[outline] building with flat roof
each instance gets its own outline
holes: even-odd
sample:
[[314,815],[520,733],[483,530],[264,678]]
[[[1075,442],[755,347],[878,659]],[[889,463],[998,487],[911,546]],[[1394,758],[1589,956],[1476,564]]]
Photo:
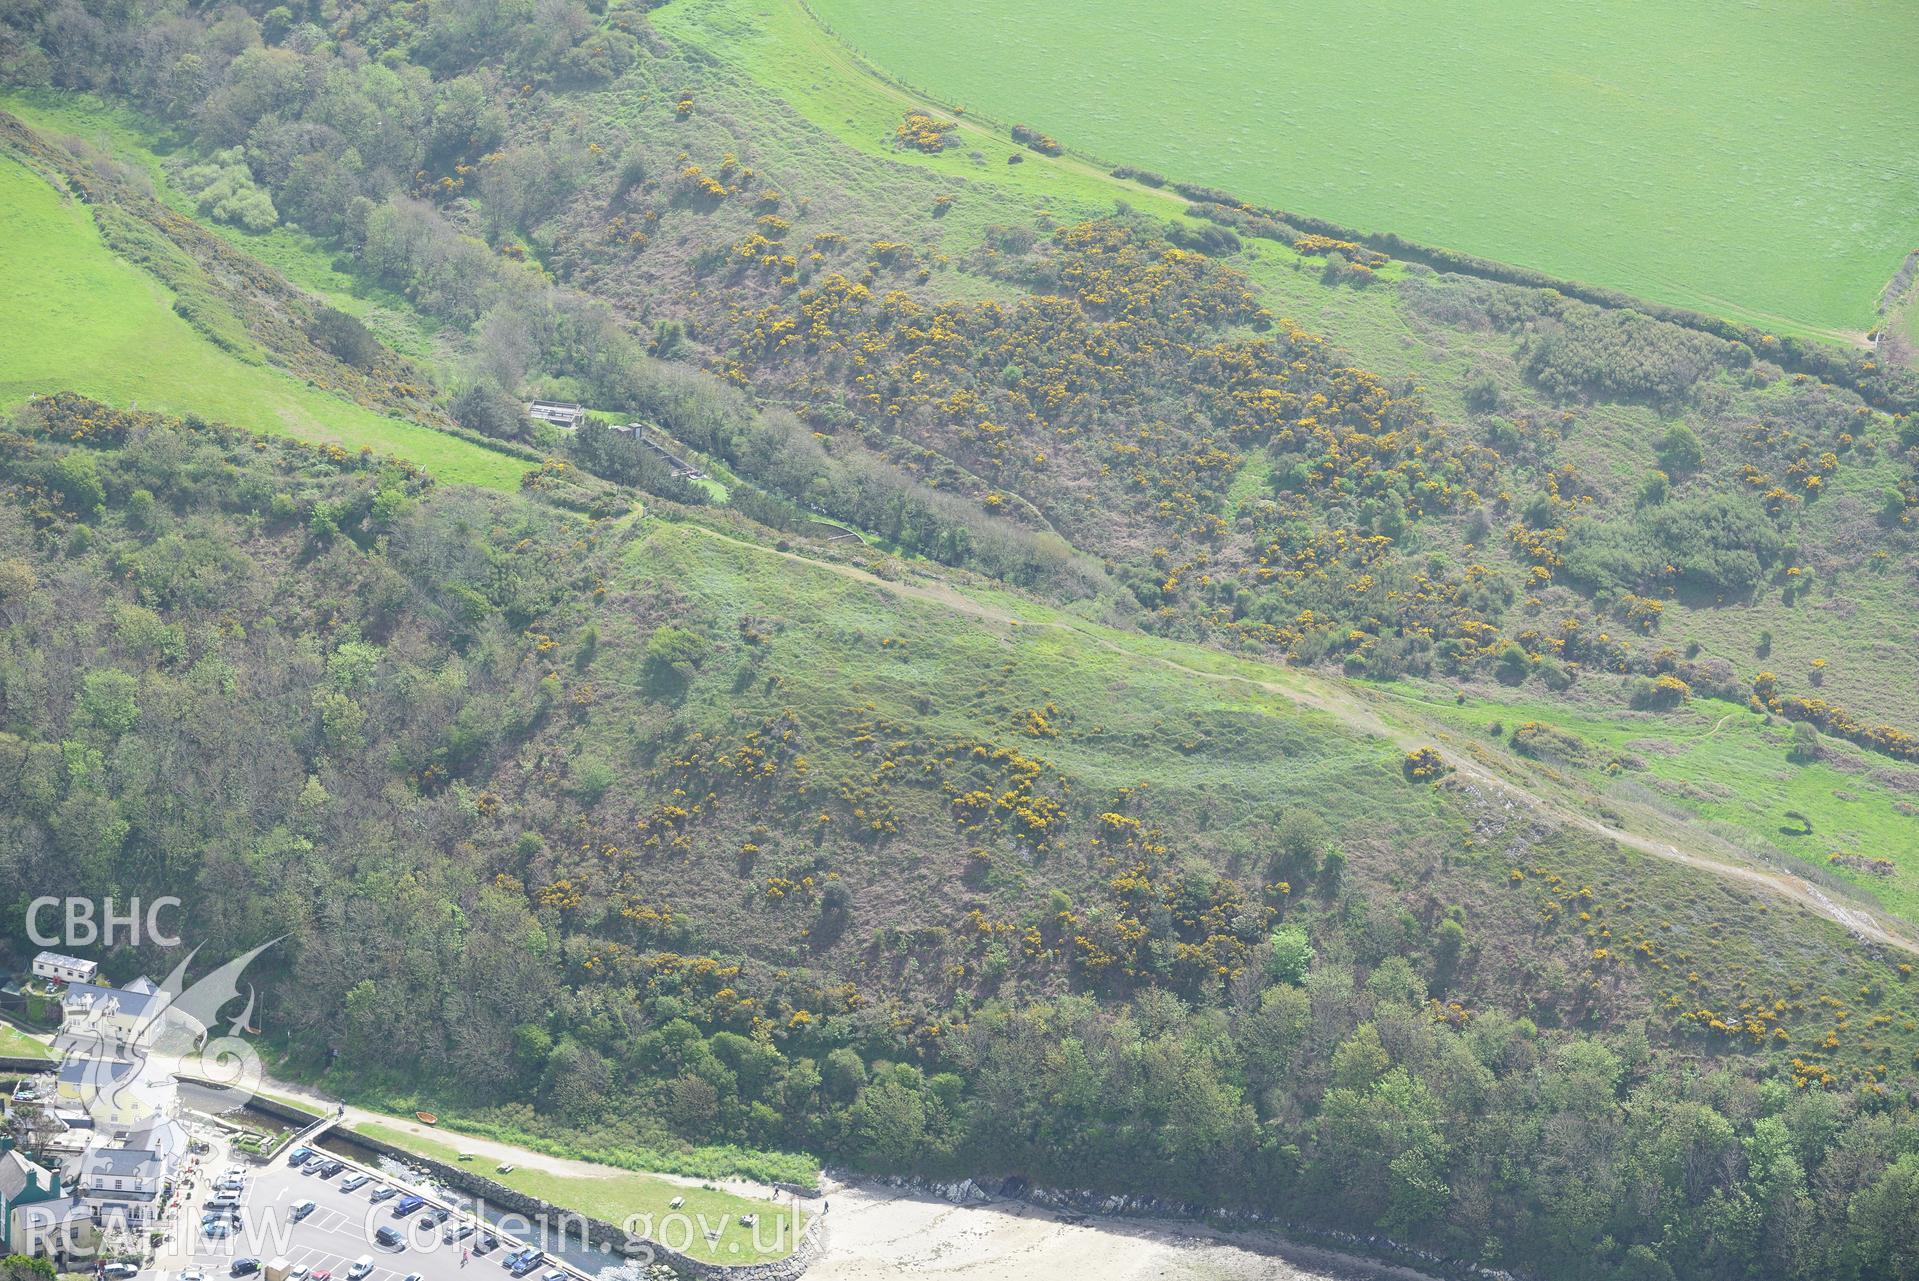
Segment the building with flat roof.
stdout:
[[31,962],[31,971],[36,977],[62,983],[91,983],[97,975],[98,967],[96,962],[49,951],[42,951]]
[[527,404],[526,409],[527,416],[537,421],[546,422],[563,429],[570,430],[577,428],[586,416],[585,408],[578,403],[536,401]]

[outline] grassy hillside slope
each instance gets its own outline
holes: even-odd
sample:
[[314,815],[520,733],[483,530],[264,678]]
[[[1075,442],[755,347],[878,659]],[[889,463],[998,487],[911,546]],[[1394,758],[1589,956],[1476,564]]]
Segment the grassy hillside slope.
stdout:
[[[1567,348],[1560,360],[1538,361],[1540,349],[1570,328],[1597,329],[1582,312],[1512,321],[1538,306],[1528,293],[1386,265],[1363,287],[1327,279],[1318,262],[1275,243],[1251,242],[1195,277],[1200,298],[1239,271],[1266,309],[1294,311],[1341,337],[1359,359],[1405,378],[1387,389],[1402,404],[1411,385],[1444,425],[1422,445],[1431,461],[1443,448],[1493,468],[1473,483],[1488,507],[1423,512],[1382,561],[1344,559],[1383,526],[1377,498],[1357,503],[1337,485],[1301,496],[1281,474],[1301,452],[1230,442],[1195,435],[1190,456],[1144,429],[1149,461],[1139,463],[1133,422],[1174,411],[1155,402],[1031,432],[1031,447],[1057,460],[1042,467],[1001,446],[982,450],[966,412],[939,430],[907,429],[936,455],[904,455],[914,471],[966,460],[978,498],[994,485],[1036,502],[1055,527],[1104,552],[1128,525],[1143,531],[1119,546],[1149,627],[1249,648],[1307,607],[1325,618],[1295,649],[1360,674],[1420,674],[1467,687],[1485,722],[1636,723],[1648,739],[1720,718],[1730,707],[1703,695],[1697,709],[1629,710],[1627,672],[1725,666],[1714,695],[1739,697],[1767,670],[1785,695],[1816,696],[1895,727],[1919,725],[1919,668],[1901,658],[1902,611],[1914,552],[1910,521],[1887,518],[1884,494],[1902,486],[1901,507],[1915,498],[1898,422],[1815,383],[1675,343],[1671,327],[1646,325],[1618,350]],[[1059,284],[1048,263],[1100,263],[1047,244],[1013,264],[994,238],[1043,199],[1060,219],[1095,214],[1121,183],[1061,159],[1005,166],[1012,144],[965,130],[997,163],[975,164],[961,147],[928,157],[854,130],[860,148],[841,147],[754,83],[708,63],[664,59],[627,83],[561,96],[530,118],[574,112],[581,139],[663,165],[670,146],[711,165],[734,146],[759,165],[800,235],[903,236],[927,248],[901,268],[839,255],[824,262],[882,287],[993,298],[1003,306]],[[1732,827],[1730,858],[1745,847],[1838,877],[1903,909],[1918,871],[1895,794],[1907,767],[1828,740],[1828,764],[1793,767],[1778,742],[1789,730],[1746,713],[1714,739],[1748,749],[1753,786],[1739,803],[1674,793],[1696,774],[1694,757],[1636,752],[1665,790],[1637,830],[1656,828],[1660,806],[1679,804]],[[733,198],[707,209],[674,196],[670,170],[602,208],[613,162],[596,161],[589,194],[570,202],[531,237],[564,273],[640,314],[684,310],[727,355],[750,354],[760,313],[705,303],[758,295],[790,309],[793,286],[772,287],[765,272],[688,270],[716,247],[749,242],[764,203]],[[1703,439],[1702,466],[1668,477],[1674,500],[1758,493],[1753,476],[1795,487],[1770,527],[1786,536],[1789,556],[1743,594],[1642,586],[1644,597],[1593,592],[1551,564],[1552,541],[1578,522],[1620,527],[1649,509],[1638,494],[1668,432],[1683,425]],[[1481,631],[1471,644],[1486,655],[1467,665],[1417,658],[1433,616],[1407,607],[1409,572],[1478,573],[1512,597],[1475,593],[1471,605],[1527,652],[1516,690],[1489,669],[1504,638]],[[858,443],[828,401],[845,394],[802,361],[754,369],[831,432],[841,453],[889,440],[899,408],[923,421],[929,397],[899,396]],[[157,171],[142,123],[89,102],[32,98],[36,117],[118,145],[120,155]],[[1312,585],[1270,599],[1271,539],[1306,566],[1339,547],[1348,593]],[[876,81],[820,80],[880,127],[901,107]],[[1615,361],[1641,382],[1598,394],[1543,386],[1563,360],[1576,378]],[[755,35],[748,25],[721,52],[799,58],[809,47],[784,28]],[[723,10],[672,6],[658,14],[667,31],[709,36]],[[607,247],[603,224],[641,210],[651,219],[644,247]],[[1839,767],[1896,781],[1815,787],[1805,780]],[[1816,836],[1784,840],[1781,808],[1812,813]],[[657,88],[678,83],[701,104],[682,122]],[[1042,394],[1025,378],[1003,405],[1014,423]],[[1159,370],[1101,395],[1162,395]],[[951,363],[899,367],[898,379],[948,379]],[[1628,769],[1596,789],[1631,793],[1648,775]],[[1011,357],[1022,366],[1067,358],[1071,345]],[[1142,489],[1179,506],[1168,519],[1138,501]],[[1009,357],[990,349],[970,363],[1000,371]],[[1146,270],[1132,265],[1111,279],[1130,289]],[[1577,675],[1569,688],[1550,688],[1560,663]],[[1834,644],[1834,620],[1845,620],[1856,643]],[[1361,454],[1375,445],[1357,436],[1338,447]],[[1079,439],[1087,426],[1108,437],[1089,449]],[[868,415],[863,397],[845,396],[850,412]],[[1389,458],[1387,477],[1413,474]]]
[[[1533,1151],[1532,1127],[1579,1099],[1577,1178],[1648,1188],[1684,1222],[1715,1194],[1749,1196],[1742,1145],[1785,1125],[1835,1177],[1899,1110],[1919,1062],[1919,997],[1909,954],[1858,942],[1805,892],[1675,858],[1727,847],[1676,812],[1657,829],[1666,857],[1599,829],[1645,823],[1645,798],[1600,794],[1609,742],[1523,735],[1495,744],[1472,722],[1492,707],[1388,696],[1058,614],[977,580],[842,546],[783,550],[741,522],[723,529],[655,516],[577,523],[520,498],[449,486],[377,462],[60,399],[19,414],[0,454],[0,758],[4,891],[130,893],[192,884],[193,925],[219,951],[286,934],[260,976],[277,1060],[373,1093],[456,1100],[469,1119],[609,1152],[721,1143],[805,1149],[885,1170],[1001,1172],[1369,1224],[1489,1261],[1557,1257],[1496,1225],[1525,1219],[1591,1238],[1601,1230]],[[1411,1151],[1446,1187],[1407,1202],[1366,1116],[1414,1125]],[[1693,1189],[1664,1170],[1654,1118],[1680,1116],[1722,1174]],[[1606,1221],[1637,1245],[1666,1221],[1629,1202]],[[1404,749],[1439,742],[1453,769]]]
[[305,384],[264,364],[250,363],[217,348],[173,310],[170,291],[141,269],[119,258],[104,244],[86,206],[64,195],[18,160],[0,153],[0,210],[8,229],[8,251],[0,261],[0,402],[15,404],[29,396],[63,390],[80,390],[112,403],[249,423],[254,428],[308,440],[401,455],[451,481],[512,489],[529,464],[415,424],[384,416]]
[[[1913,130],[1919,80],[1898,51],[1919,37],[1909,10],[1890,4],[1819,10],[1796,4],[1608,4],[1566,0],[1515,10],[1493,2],[1431,8],[1385,0],[1334,7],[1243,2],[1209,7],[1204,21],[1171,0],[1142,0],[1116,7],[1028,6],[990,0],[898,5],[872,0],[815,0],[822,21],[891,76],[1001,123],[1023,122],[1108,161],[1131,163],[1351,225],[1381,229],[1789,332],[1861,332],[1872,326],[1872,303],[1918,232],[1919,169],[1885,141]],[[926,40],[932,26],[966,31],[965,40]],[[1716,105],[1703,125],[1696,106],[1704,97]]]

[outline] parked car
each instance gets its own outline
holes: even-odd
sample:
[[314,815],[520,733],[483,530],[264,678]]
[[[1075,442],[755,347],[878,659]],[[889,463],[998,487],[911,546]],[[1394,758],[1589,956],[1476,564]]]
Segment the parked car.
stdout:
[[502,1258],[501,1265],[509,1270],[515,1268],[527,1257],[535,1252],[534,1247],[521,1247],[510,1252]]
[[435,1227],[445,1222],[450,1216],[450,1211],[443,1207],[435,1206],[428,1210],[426,1214],[422,1216],[422,1220],[428,1227]]
[[407,1195],[398,1200],[393,1207],[391,1212],[394,1218],[402,1218],[411,1214],[425,1205],[425,1199],[417,1195]]
[[309,1265],[301,1264],[290,1269],[287,1274],[287,1281],[307,1281],[310,1271]]
[[374,1262],[370,1255],[362,1255],[355,1260],[346,1273],[347,1281],[361,1281],[373,1271]]
[[384,1201],[396,1195],[396,1189],[388,1185],[381,1185],[374,1188],[369,1194],[369,1202],[376,1203]]
[[472,1224],[449,1224],[443,1233],[442,1238],[445,1243],[451,1244],[460,1242],[473,1235],[476,1230]]
[[261,1264],[258,1258],[248,1256],[236,1258],[230,1266],[230,1275],[237,1277],[255,1274],[260,1271]]
[[228,1220],[220,1219],[203,1220],[201,1227],[202,1235],[207,1238],[212,1239],[224,1238],[233,1232],[233,1224]]
[[534,1249],[526,1253],[517,1264],[512,1267],[511,1272],[514,1277],[524,1277],[546,1262],[545,1256],[541,1251]]
[[330,1269],[318,1269],[310,1274],[310,1281],[331,1281],[332,1273]]
[[328,1159],[322,1163],[319,1173],[321,1178],[330,1179],[344,1171],[345,1167],[344,1163],[336,1159]]
[[477,1254],[487,1254],[499,1246],[499,1239],[490,1232],[481,1232],[472,1249]]
[[315,1156],[314,1150],[308,1147],[303,1146],[295,1149],[287,1156],[288,1164],[292,1166],[299,1166],[305,1163]]
[[550,1270],[542,1275],[541,1281],[569,1281],[567,1273],[561,1269],[556,1268]]
[[357,1173],[342,1181],[340,1185],[344,1191],[354,1191],[371,1181],[371,1176],[363,1173]]
[[383,1225],[376,1230],[374,1237],[375,1243],[383,1248],[394,1249],[404,1249],[404,1238],[402,1233],[390,1226]]
[[290,1209],[291,1216],[295,1222],[303,1219],[317,1208],[315,1202],[310,1199],[304,1199],[294,1203]]

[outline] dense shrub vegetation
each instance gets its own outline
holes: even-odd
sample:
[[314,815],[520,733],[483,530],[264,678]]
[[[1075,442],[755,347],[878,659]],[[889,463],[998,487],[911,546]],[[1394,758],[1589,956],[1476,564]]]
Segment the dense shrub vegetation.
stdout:
[[[1880,607],[1914,565],[1919,446],[1904,376],[1849,356],[1627,301],[1173,183],[1203,216],[1045,215],[928,169],[963,162],[956,122],[916,110],[878,127],[911,156],[897,207],[869,208],[799,161],[760,100],[659,38],[637,3],[87,6],[66,0],[0,11],[0,76],[133,102],[186,138],[169,207],[131,170],[0,121],[0,143],[84,198],[114,251],[152,270],[209,340],[538,463],[519,497],[448,493],[411,465],[53,397],[19,412],[0,453],[0,893],[194,891],[195,924],[224,952],[287,933],[264,1016],[290,1069],[612,1151],[727,1144],[801,1150],[880,1172],[1016,1175],[1371,1231],[1546,1277],[1901,1276],[1919,1198],[1912,973],[1811,923],[1500,811],[1432,747],[1363,753],[1329,727],[1151,699],[1131,668],[1075,708],[1023,672],[1017,634],[946,620],[938,662],[878,588],[855,609],[781,593],[798,568],[731,570],[716,538],[688,557],[615,490],[751,541],[849,539],[981,574],[1091,616],[1375,680],[1414,675],[1581,701],[1653,725],[1694,699],[1727,698],[1898,759],[1919,759],[1913,735],[1843,689],[1814,697],[1715,636],[1702,648],[1672,615],[1740,607],[1787,633],[1795,601]],[[308,299],[177,209],[250,231],[292,223],[431,332],[446,361],[401,359],[361,320]],[[1442,378],[1382,374],[1296,322],[1255,278],[1275,261],[1343,309],[1411,318],[1394,370],[1458,347]],[[534,393],[639,420],[728,477],[726,504],[597,419],[566,438],[524,417]],[[1632,767],[1531,718],[1497,737],[1542,771]],[[1098,662],[1089,649],[1046,671],[1056,685]]]
[[[1289,805],[1241,874],[1179,859],[1154,820],[1069,799],[1070,783],[1024,747],[939,742],[849,703],[848,735],[879,742],[898,776],[944,778],[923,802],[813,744],[817,690],[787,689],[813,711],[727,725],[687,701],[693,685],[726,677],[706,619],[609,577],[626,551],[527,501],[442,495],[418,473],[376,460],[56,399],[26,412],[6,442],[0,525],[0,770],[15,781],[0,802],[8,896],[72,888],[100,894],[195,882],[194,924],[223,949],[286,933],[266,1021],[293,1064],[340,1051],[334,1071],[383,1092],[444,1090],[482,1121],[611,1149],[717,1142],[811,1150],[878,1171],[1018,1173],[1051,1184],[1129,1191],[1394,1234],[1482,1261],[1603,1276],[1885,1276],[1914,1194],[1909,1106],[1868,1067],[1851,1094],[1824,1091],[1842,1057],[1811,1045],[1830,1013],[1870,1063],[1877,1016],[1911,1020],[1896,974],[1868,968],[1860,1020],[1794,982],[1772,1001],[1720,1005],[1700,983],[1670,1032],[1638,1016],[1591,1034],[1541,1027],[1461,999],[1488,907],[1395,919],[1311,810]],[[1018,919],[955,908],[947,926],[899,926],[865,915],[884,878],[783,834],[817,809],[858,830],[843,851],[946,825],[977,859],[1010,846],[1064,872],[1087,836],[1101,855],[1086,886]],[[757,933],[851,934],[840,960],[800,966],[702,952],[655,870],[727,838],[745,841],[734,877],[761,906]],[[1510,871],[1518,911],[1593,921],[1531,961],[1571,947],[1598,985],[1636,985],[1610,954],[1644,932],[1635,963],[1659,983],[1667,946],[1630,903],[1533,864]],[[577,737],[601,715],[602,686],[629,669],[667,736],[616,773]],[[1793,1056],[1773,1083],[1698,1071],[1660,1046],[1669,1039]],[[1583,749],[1550,726],[1520,726],[1513,742],[1562,763]],[[1028,711],[1014,742],[1048,744],[1071,715],[1053,707]],[[778,647],[749,612],[739,620],[748,673],[775,674],[755,652]],[[223,621],[271,603],[273,623],[238,629]],[[609,640],[628,627],[645,642],[630,661]],[[39,643],[57,613],[68,642]]]

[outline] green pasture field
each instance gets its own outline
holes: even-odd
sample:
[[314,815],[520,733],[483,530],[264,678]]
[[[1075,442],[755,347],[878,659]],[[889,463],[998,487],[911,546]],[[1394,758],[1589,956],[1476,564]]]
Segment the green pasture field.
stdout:
[[[978,248],[989,226],[1048,217],[1058,225],[1111,214],[1119,201],[1155,217],[1205,224],[1184,214],[1189,203],[1174,192],[1112,177],[1105,166],[1071,154],[1047,158],[1010,142],[1004,129],[959,114],[953,141],[938,155],[897,148],[894,133],[906,108],[926,109],[928,100],[881,80],[793,0],[674,0],[648,17],[655,30],[741,74],[719,89],[730,112],[751,112],[765,147],[832,173],[845,190],[844,204],[890,218],[885,235],[915,224],[932,247],[957,259]],[[1245,252],[1229,260],[1264,290],[1269,310],[1336,338],[1380,374],[1442,376],[1444,393],[1467,376],[1470,361],[1461,353],[1449,361],[1423,343],[1409,342],[1393,289],[1331,285],[1322,281],[1323,261],[1274,242],[1248,240]],[[582,97],[606,128],[641,127],[666,106],[615,91]],[[963,300],[1006,296],[1006,290],[984,277],[947,271],[939,276],[941,292]],[[957,197],[950,213],[934,223],[919,216],[939,193]],[[818,136],[817,129],[869,159],[854,164]],[[1405,270],[1396,262],[1379,270],[1379,283],[1398,281]]]
[[[258,234],[205,217],[200,224],[253,258],[267,264],[299,288],[360,319],[388,346],[412,358],[434,360],[437,326],[396,295],[351,273],[335,251],[299,228],[283,224]],[[167,163],[184,146],[168,124],[92,94],[35,89],[0,90],[0,105],[45,136],[77,138],[119,162],[136,165],[147,173],[157,198],[187,216],[198,215],[193,201],[172,187]]]
[[[979,122],[1029,124],[1101,163],[1129,163],[1295,210],[1722,314],[1780,332],[1854,338],[1872,326],[1875,298],[1919,236],[1919,153],[1898,143],[1919,129],[1919,7],[1878,0],[1824,7],[1791,0],[1546,0],[1522,5],[1476,0],[1436,7],[1403,0],[1345,0],[1328,8],[1287,0],[1220,0],[1200,21],[1178,0],[1124,0],[1116,5],[1017,5],[1007,0],[814,0],[812,12],[859,57],[810,57],[799,0],[680,0],[655,16],[661,28],[739,61],[815,120],[876,143],[891,135],[862,113],[871,96],[851,81],[860,61]],[[1072,195],[1089,177],[1030,155],[1018,180],[1038,194]],[[962,140],[1004,170],[1005,134],[996,148]]]
[[250,429],[355,448],[364,445],[409,459],[443,480],[512,491],[528,464],[422,426],[390,418],[304,384],[278,370],[246,363],[213,346],[171,310],[171,295],[157,280],[111,253],[83,205],[64,199],[50,184],[12,158],[0,157],[0,225],[7,227],[7,251],[0,255],[0,405],[15,405],[33,395],[72,389],[114,404],[224,420]]

